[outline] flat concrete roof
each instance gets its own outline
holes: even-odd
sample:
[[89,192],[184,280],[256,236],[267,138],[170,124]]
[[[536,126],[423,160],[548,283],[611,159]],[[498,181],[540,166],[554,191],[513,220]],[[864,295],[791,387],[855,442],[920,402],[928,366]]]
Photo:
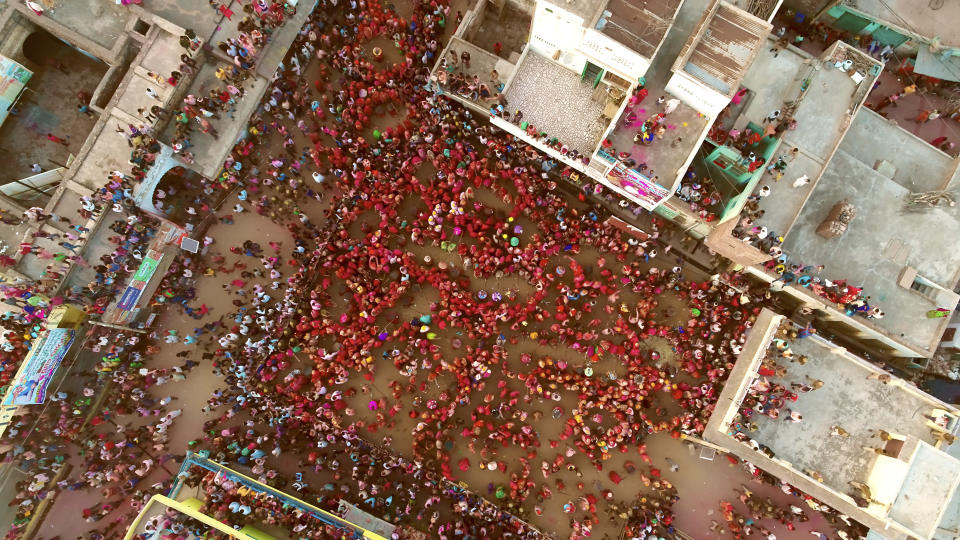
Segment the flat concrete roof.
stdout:
[[940,37],[943,44],[953,46],[960,46],[960,41],[956,33],[956,21],[960,19],[960,3],[948,1],[944,2],[926,2],[914,0],[858,0],[856,4],[856,10],[873,16],[878,19],[889,22],[893,25],[914,32],[918,35],[929,38]]
[[[956,249],[956,239],[960,237],[960,221],[957,208],[931,210],[927,212],[904,214],[902,208],[908,190],[868,166],[846,151],[846,141],[830,163],[783,245],[785,252],[805,264],[822,264],[826,266],[825,275],[846,279],[848,284],[863,287],[865,295],[871,296],[870,303],[884,309],[886,317],[870,321],[889,333],[894,339],[931,351],[943,330],[940,319],[927,319],[926,312],[936,307],[933,302],[911,290],[900,287],[897,283],[901,272],[907,265],[916,268],[920,275],[952,290],[960,265],[960,253]],[[852,203],[858,211],[844,235],[827,240],[814,232],[833,206],[844,199]]]
[[523,119],[541,132],[545,132],[551,137],[556,137],[563,143],[587,156],[592,155],[609,122],[602,120],[604,103],[592,100],[594,89],[591,83],[582,81],[579,74],[537,54],[528,48],[528,52],[516,69],[513,79],[505,93],[508,104],[506,108],[512,115],[518,109],[523,112]]
[[[917,454],[921,445],[931,450],[932,431],[926,416],[939,409],[956,416],[957,410],[918,390],[904,380],[893,378],[885,384],[876,379],[884,371],[817,335],[785,342],[785,330],[796,327],[786,318],[764,307],[747,336],[747,341],[722,391],[704,434],[706,440],[717,444],[878,532],[869,538],[897,540],[929,536],[908,529],[907,525],[890,519],[889,512],[899,495],[923,501],[950,517],[953,501],[945,500],[943,490],[929,498],[921,488],[928,471],[960,452],[960,443],[942,447],[933,455]],[[804,415],[799,424],[755,413],[753,420],[760,428],[751,432],[743,425],[742,404],[746,396],[760,393],[749,389],[757,380],[761,364],[771,369],[774,363],[786,369],[782,376],[766,377],[768,381],[790,388],[791,383],[811,383],[811,379],[824,381],[822,388],[799,394],[797,402],[786,400],[779,410],[789,408]],[[872,504],[867,508],[859,508],[851,496],[857,492],[849,480],[861,481],[871,487],[871,496],[887,504]],[[807,356],[805,365],[779,357],[777,343],[788,344],[794,357]],[[955,487],[960,479],[959,473],[947,466],[938,481]],[[868,431],[879,429],[887,430],[897,440],[887,445]],[[769,447],[775,455],[771,457],[753,449],[750,440]],[[841,427],[849,433],[846,437],[831,434],[831,426]],[[882,446],[891,453],[880,456],[873,450]],[[913,462],[916,475],[906,483]],[[824,478],[822,482],[812,478],[813,473]],[[945,519],[940,525],[948,527],[951,522]]]
[[[205,2],[194,0],[151,0],[143,5],[123,6],[118,2],[99,0],[54,0],[53,7],[45,10],[43,15],[72,30],[96,44],[108,50],[113,48],[123,33],[128,20],[141,9],[169,21],[178,26],[194,30],[202,39],[207,40],[216,34],[226,31],[223,35],[230,36],[235,35],[235,26],[244,16],[239,3],[234,3],[232,20],[227,19]],[[309,9],[312,0],[301,0],[302,8]]]
[[951,499],[956,488],[957,478],[960,474],[960,461],[949,455],[926,444],[920,444],[911,461],[909,469],[898,494],[889,511],[889,517],[915,531],[925,533],[926,538],[934,535],[945,509]]
[[118,3],[99,0],[65,0],[55,2],[54,7],[44,10],[43,16],[48,17],[62,25],[73,30],[97,44],[107,49],[111,49],[123,32],[130,13],[128,9]]
[[[243,18],[242,5],[238,2],[233,3],[231,9],[235,12],[230,21],[225,18],[207,3],[194,0],[154,0],[149,2],[145,2],[143,6],[146,10],[163,18],[183,28],[192,28],[202,39],[207,39],[216,32],[219,25],[224,28],[235,27],[236,23]],[[300,0],[301,7],[309,9],[312,1]],[[226,33],[226,36],[233,36],[235,33]]]
[[[608,137],[618,152],[627,152],[638,164],[646,162],[648,169],[643,173],[649,176],[659,176],[658,182],[670,190],[680,168],[697,146],[700,135],[709,121],[707,117],[682,102],[665,120],[667,128],[663,139],[655,139],[651,145],[634,143],[633,138],[645,120],[661,112],[664,107],[657,105],[655,100],[661,96],[671,99],[675,97],[664,91],[663,86],[647,84],[650,95],[644,102],[636,106],[626,108],[615,129]],[[632,113],[637,114],[638,120],[629,126],[625,125],[623,118]]]
[[[750,121],[761,126],[765,117],[775,110],[784,108],[784,103],[796,100],[805,86],[801,101],[794,114],[798,128],[784,132],[778,155],[785,154],[795,147],[800,149],[800,155],[787,166],[782,179],[776,183],[772,175],[765,175],[757,185],[771,187],[771,194],[760,202],[760,207],[766,214],[757,222],[776,235],[786,235],[796,219],[815,184],[811,183],[797,188],[792,187],[794,180],[805,175],[813,179],[818,178],[828,161],[833,150],[844,136],[850,124],[849,111],[856,105],[854,101],[858,85],[845,73],[828,67],[814,68],[820,61],[795,47],[788,47],[775,55],[764,45],[740,85],[755,92],[752,99],[733,126],[742,131]],[[773,41],[770,37],[765,44],[773,45]],[[837,99],[844,95],[848,99]]]
[[[671,67],[703,12],[710,5],[710,0],[686,0],[677,12],[675,24],[670,30],[644,78],[648,96],[643,102],[633,107],[628,106],[617,120],[616,128],[608,136],[617,152],[628,152],[637,163],[647,163],[648,169],[643,173],[652,176],[659,176],[658,183],[671,190],[678,171],[698,145],[699,137],[711,120],[683,102],[666,119],[667,130],[663,139],[658,139],[648,146],[633,143],[633,138],[643,121],[661,111],[662,107],[655,103],[660,96],[670,99],[674,97],[664,90],[672,74]],[[628,128],[623,121],[631,112],[637,115],[638,121]]]
[[[777,458],[787,461],[798,471],[816,471],[823,476],[825,485],[841,493],[851,493],[850,481],[866,482],[872,462],[877,455],[869,449],[881,447],[881,440],[871,436],[870,430],[882,429],[894,434],[910,437],[932,444],[936,442],[924,416],[939,404],[915,388],[906,388],[907,382],[897,379],[888,384],[867,377],[878,370],[817,336],[789,342],[795,357],[807,356],[806,365],[781,359],[776,362],[788,369],[785,377],[770,377],[769,381],[789,387],[791,383],[810,383],[811,378],[825,382],[821,388],[799,395],[797,402],[787,402],[785,407],[803,414],[803,420],[798,424],[781,419],[773,419],[764,415],[753,414],[758,430],[749,434],[752,439],[771,448]],[[848,438],[831,435],[831,426],[839,426],[849,433]],[[768,350],[768,354],[776,359],[775,341]]]
[[872,168],[878,161],[885,160],[897,169],[892,180],[908,190],[919,192],[940,189],[953,169],[953,158],[907,131],[869,109],[862,109],[856,116],[840,148]]
[[[809,184],[795,188],[791,185],[796,179],[803,175],[813,178],[817,176],[823,168],[824,163],[802,150],[789,165],[784,177],[780,181],[775,181],[775,177],[766,172],[757,184],[757,189],[766,186],[771,188],[770,194],[759,201],[759,208],[766,213],[756,222],[761,226],[767,227],[769,234],[776,236],[781,236],[785,235],[794,222],[813,186]],[[779,156],[789,154],[792,148],[797,147],[790,142],[783,142],[773,157],[774,163]]]
[[[260,77],[251,77],[246,83],[244,96],[237,100],[236,110],[232,117],[224,115],[219,119],[212,119],[213,127],[220,133],[217,138],[203,133],[195,126],[189,138],[192,145],[190,151],[195,155],[195,162],[189,167],[209,178],[215,177],[223,166],[226,155],[230,152],[240,135],[246,128],[246,121],[242,120],[251,116],[259,105],[259,98],[269,85],[267,79]],[[229,66],[212,58],[207,62],[201,64],[186,93],[199,96],[204,95],[212,88],[217,88],[219,83],[215,73],[219,66]],[[177,123],[173,121],[167,123],[166,129],[158,138],[165,143],[172,145]]]
[[852,80],[849,74],[828,67],[824,67],[810,76],[808,88],[795,114],[798,124],[797,130],[786,131],[784,138],[819,159],[826,160],[837,143],[849,127],[850,118],[849,114],[854,106],[853,95],[858,85]]
[[165,75],[180,68],[180,55],[183,54],[184,50],[179,43],[180,36],[163,31],[158,33],[155,39],[146,46],[150,47],[144,53],[140,55],[141,61],[140,65],[145,69],[156,73]]
[[[480,76],[480,81],[489,87],[492,95],[496,94],[495,86],[490,78],[490,74],[495,69],[498,73],[498,80],[502,83],[509,81],[517,67],[507,60],[491,53],[472,43],[453,36],[450,40],[447,48],[444,52],[442,58],[450,59],[448,51],[455,51],[459,59],[464,51],[470,53],[470,67],[466,69],[461,61],[456,66],[459,73],[463,73],[469,80],[475,75]],[[434,69],[435,71],[439,65],[439,58],[437,64]]]
[[753,91],[751,100],[744,109],[740,118],[733,126],[741,130],[749,120],[759,124],[771,111],[782,107],[783,102],[795,98],[798,90],[796,79],[800,74],[802,69],[812,69],[808,64],[814,59],[804,52],[790,46],[775,55],[769,50],[775,41],[769,37],[766,42],[743,77],[740,85]]

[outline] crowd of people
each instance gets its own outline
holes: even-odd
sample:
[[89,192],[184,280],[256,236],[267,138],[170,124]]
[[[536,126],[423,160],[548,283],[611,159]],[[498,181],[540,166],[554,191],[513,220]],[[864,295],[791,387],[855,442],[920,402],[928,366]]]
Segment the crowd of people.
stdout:
[[[827,382],[807,375],[802,381],[791,378],[785,362],[795,362],[803,366],[809,360],[805,355],[795,353],[791,345],[796,340],[810,337],[810,328],[798,328],[788,322],[779,328],[758,369],[759,376],[749,387],[731,427],[732,436],[768,458],[775,458],[775,452],[769,447],[752,438],[751,434],[759,430],[766,423],[774,421],[794,423],[801,423],[805,420],[800,410],[804,396],[820,390]],[[737,490],[738,498],[748,509],[747,515],[736,511],[730,502],[722,501],[721,506],[726,525],[714,521],[713,529],[720,532],[727,529],[737,538],[746,538],[754,531],[769,537],[771,532],[758,524],[763,519],[775,519],[791,530],[795,530],[795,522],[807,522],[810,518],[801,506],[791,505],[787,510],[768,500],[761,499],[744,486],[742,490]],[[750,465],[750,474],[766,483],[779,486],[785,493],[799,497],[812,509],[821,513],[834,527],[836,536],[844,540],[864,537],[867,532],[866,528],[814,498],[761,470]],[[849,433],[841,426],[835,425],[830,428],[830,436],[848,437]],[[860,507],[866,507],[871,502],[857,493],[852,493],[851,497]],[[804,473],[822,483],[823,477],[817,470],[807,469]],[[879,374],[888,379],[891,375]]]
[[[661,223],[642,238],[611,224],[609,211],[583,203],[605,189],[586,180],[565,191],[576,176],[426,85],[450,9],[444,0],[416,1],[406,18],[375,0],[322,0],[299,33],[222,173],[203,188],[236,195],[234,209],[217,215],[222,226],[248,210],[284,226],[291,239],[267,242],[251,236],[239,245],[220,246],[211,231],[200,254],[178,257],[164,277],[149,307],[197,320],[193,333],[157,328],[146,334],[102,328],[87,338],[98,357],[87,373],[58,394],[59,416],[49,406],[18,418],[4,436],[7,458],[32,472],[22,491],[21,524],[48,490],[97,489],[103,501],[85,510],[84,520],[103,521],[87,538],[112,538],[152,494],[167,490],[183,448],[169,448],[170,430],[181,414],[211,414],[188,448],[242,469],[260,481],[333,511],[342,498],[398,526],[397,538],[425,528],[443,538],[529,538],[542,536],[536,523],[555,508],[566,515],[570,538],[598,536],[602,513],[636,539],[673,537],[677,491],[654,464],[644,440],[654,432],[674,437],[701,433],[769,290],[752,288],[736,274],[696,279],[659,239]],[[133,128],[133,173],[117,172],[84,209],[92,216],[115,211],[116,249],[93,267],[96,278],[86,287],[69,289],[55,301],[79,303],[96,317],[122,286],[158,225],[132,203],[130,192],[151,164],[159,146],[147,129]],[[198,469],[184,480],[202,489],[206,513],[232,526],[258,523],[288,527],[304,537],[328,538],[327,525]],[[217,136],[206,112],[223,111],[244,93],[228,90],[250,70],[269,30],[282,22],[284,13],[259,1],[243,5],[250,18],[241,36],[220,45],[236,64],[224,77],[225,91],[185,102],[177,144],[186,149],[192,119],[206,136]],[[201,362],[224,379],[201,411],[183,411],[163,386],[185,380]],[[38,289],[22,283],[4,286],[8,301],[24,309],[2,323],[20,336],[35,333],[52,299],[30,304]],[[212,313],[199,293],[201,278],[232,276],[224,288],[236,310]],[[146,532],[176,535],[204,528],[175,514],[161,514],[145,524]],[[393,35],[401,59],[381,64],[365,46],[378,35]],[[149,362],[163,344],[183,344],[183,365],[158,369]],[[3,356],[5,376],[29,342],[12,336]],[[465,478],[491,478],[484,496],[461,485]],[[623,498],[621,471],[645,487]],[[48,482],[72,452],[80,456],[57,483]],[[116,389],[94,404],[94,388],[106,384]],[[279,456],[298,456],[293,475]],[[627,458],[635,452],[645,464],[640,468]]]

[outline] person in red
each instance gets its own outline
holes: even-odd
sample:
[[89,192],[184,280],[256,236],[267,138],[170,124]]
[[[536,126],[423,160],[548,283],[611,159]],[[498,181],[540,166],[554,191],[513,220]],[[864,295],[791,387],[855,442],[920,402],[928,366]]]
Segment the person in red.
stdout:
[[230,21],[233,14],[233,11],[229,9],[226,5],[222,4],[218,4],[215,0],[210,0],[211,5],[216,7],[216,8],[220,13]]
[[69,146],[69,142],[66,140],[55,135],[51,133],[47,133],[46,138],[50,141],[62,145],[66,147]]
[[649,91],[644,87],[640,86],[635,92],[633,97],[631,99],[631,104],[635,105],[643,102],[648,95]]

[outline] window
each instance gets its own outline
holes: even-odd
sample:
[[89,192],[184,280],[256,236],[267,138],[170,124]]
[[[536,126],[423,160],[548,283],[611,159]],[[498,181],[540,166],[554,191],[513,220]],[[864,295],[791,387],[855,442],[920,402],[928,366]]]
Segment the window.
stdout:
[[940,341],[947,342],[951,342],[954,340],[956,333],[956,327],[948,327],[944,333]]
[[930,297],[935,296],[935,288],[927,284],[927,280],[918,275],[917,275],[911,283],[909,288],[925,296]]
[[141,35],[146,35],[150,28],[150,24],[138,18],[133,27],[134,31]]

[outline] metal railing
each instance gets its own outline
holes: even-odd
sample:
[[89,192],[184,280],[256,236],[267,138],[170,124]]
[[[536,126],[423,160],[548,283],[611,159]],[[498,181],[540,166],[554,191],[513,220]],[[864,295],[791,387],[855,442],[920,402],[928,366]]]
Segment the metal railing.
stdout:
[[173,485],[168,493],[168,497],[175,500],[189,475],[190,468],[196,466],[208,471],[224,475],[234,482],[259,492],[268,494],[282,501],[285,505],[295,508],[325,524],[335,527],[351,535],[350,537],[357,539],[365,538],[373,540],[385,540],[382,536],[330,513],[251,478],[189,450]]

